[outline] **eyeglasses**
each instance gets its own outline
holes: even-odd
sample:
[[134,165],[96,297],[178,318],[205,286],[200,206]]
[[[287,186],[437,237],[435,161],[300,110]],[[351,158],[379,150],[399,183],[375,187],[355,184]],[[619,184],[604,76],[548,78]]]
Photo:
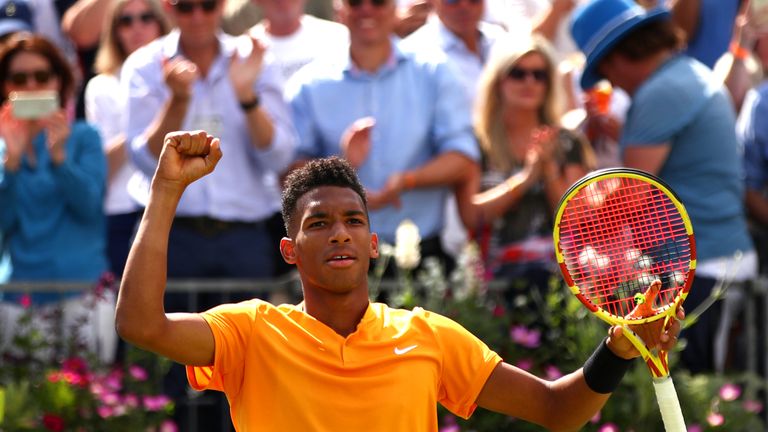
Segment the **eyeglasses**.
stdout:
[[[390,0],[369,0],[370,4],[376,7],[382,7],[388,4]],[[362,6],[362,4],[366,1],[364,0],[347,0],[347,3],[350,7],[355,8]]]
[[[443,0],[443,1],[446,5],[453,6],[458,4],[462,2],[464,0]],[[486,0],[467,0],[469,4],[476,5],[483,3]]]
[[200,8],[203,12],[209,13],[213,12],[216,8],[218,3],[217,0],[204,0],[200,1],[180,0],[172,0],[170,5],[174,6],[177,11],[182,14],[191,14],[196,8]]
[[10,72],[7,77],[7,81],[17,86],[26,86],[31,79],[42,85],[47,84],[54,76],[51,70],[41,70],[43,69],[26,72]]
[[145,12],[140,14],[134,15],[128,14],[120,15],[117,19],[117,27],[130,27],[136,22],[140,22],[144,24],[148,24],[155,21],[155,17],[153,13],[149,12]]
[[549,72],[545,69],[528,69],[517,67],[513,67],[508,71],[507,76],[509,78],[518,81],[524,81],[529,75],[536,81],[542,83],[546,83],[549,78]]

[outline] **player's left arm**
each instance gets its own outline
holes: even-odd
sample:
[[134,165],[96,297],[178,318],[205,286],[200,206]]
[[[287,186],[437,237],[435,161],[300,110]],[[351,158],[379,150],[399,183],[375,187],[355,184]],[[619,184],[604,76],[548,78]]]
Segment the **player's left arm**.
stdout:
[[[578,430],[596,414],[604,405],[611,393],[599,393],[590,388],[584,374],[584,367],[553,381],[547,381],[502,361],[496,367],[486,382],[476,401],[481,407],[538,424],[552,431],[565,431]],[[615,326],[610,329],[606,344],[618,364],[641,355],[623,334],[622,326]],[[678,320],[670,320],[670,324],[664,329],[659,339],[661,349],[668,350],[674,347],[680,330],[680,324]],[[685,317],[681,309],[677,315],[679,320]]]

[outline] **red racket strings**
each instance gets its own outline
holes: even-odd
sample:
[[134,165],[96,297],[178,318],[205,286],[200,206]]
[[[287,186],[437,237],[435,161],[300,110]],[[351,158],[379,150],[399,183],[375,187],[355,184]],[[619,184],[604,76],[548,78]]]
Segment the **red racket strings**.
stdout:
[[683,218],[673,202],[661,189],[633,177],[611,177],[601,179],[582,188],[569,200],[560,221],[560,247],[569,275],[586,299],[606,312],[618,317],[624,317],[632,311],[637,303],[635,294],[644,293],[653,280],[658,279],[663,283],[653,307],[659,314],[673,303],[686,284],[692,256],[691,243]]

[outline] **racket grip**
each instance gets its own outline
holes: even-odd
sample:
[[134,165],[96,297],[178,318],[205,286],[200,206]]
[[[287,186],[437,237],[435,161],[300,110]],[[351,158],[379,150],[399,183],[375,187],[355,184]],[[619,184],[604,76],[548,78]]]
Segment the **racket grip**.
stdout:
[[664,377],[654,379],[653,384],[665,429],[666,432],[686,432],[686,427],[676,391],[671,377],[668,375]]

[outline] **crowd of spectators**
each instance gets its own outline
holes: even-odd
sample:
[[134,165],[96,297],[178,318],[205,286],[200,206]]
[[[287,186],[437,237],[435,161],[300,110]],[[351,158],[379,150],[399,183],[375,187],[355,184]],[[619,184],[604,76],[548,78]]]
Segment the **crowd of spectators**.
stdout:
[[[590,0],[311,0],[73,0],[0,0],[0,282],[53,281],[94,282],[108,272],[120,278],[166,132],[202,129],[220,138],[224,156],[216,172],[191,186],[181,200],[169,239],[168,276],[172,278],[274,278],[288,271],[277,250],[284,230],[279,212],[281,178],[313,157],[343,155],[357,170],[369,195],[372,227],[382,241],[393,244],[398,223],[409,218],[420,228],[422,257],[434,256],[450,271],[467,240],[478,242],[491,277],[524,283],[525,289],[548,290],[548,280],[556,271],[551,238],[553,212],[561,195],[573,182],[595,168],[631,165],[657,174],[680,193],[693,218],[700,261],[696,303],[703,301],[717,281],[735,273],[738,283],[755,278],[760,260],[765,270],[768,217],[768,86],[761,73],[768,64],[768,8],[734,0],[604,1],[649,10],[672,19],[617,47],[594,47],[576,24],[571,38],[571,17]],[[688,365],[694,372],[724,368],[723,347],[713,347],[722,315],[731,316],[741,306],[736,296],[702,316],[703,340],[692,344]],[[22,297],[39,307],[64,302],[82,311],[87,295],[36,293],[32,297],[0,292],[6,339]],[[45,90],[55,93],[56,109],[22,114],[12,100]],[[648,57],[663,65],[652,79],[631,81],[625,69]],[[201,310],[223,302],[220,293],[201,293]],[[185,310],[186,299],[168,294],[166,309]],[[114,308],[88,310],[107,323]],[[597,68],[594,57],[610,51],[614,52]]]

